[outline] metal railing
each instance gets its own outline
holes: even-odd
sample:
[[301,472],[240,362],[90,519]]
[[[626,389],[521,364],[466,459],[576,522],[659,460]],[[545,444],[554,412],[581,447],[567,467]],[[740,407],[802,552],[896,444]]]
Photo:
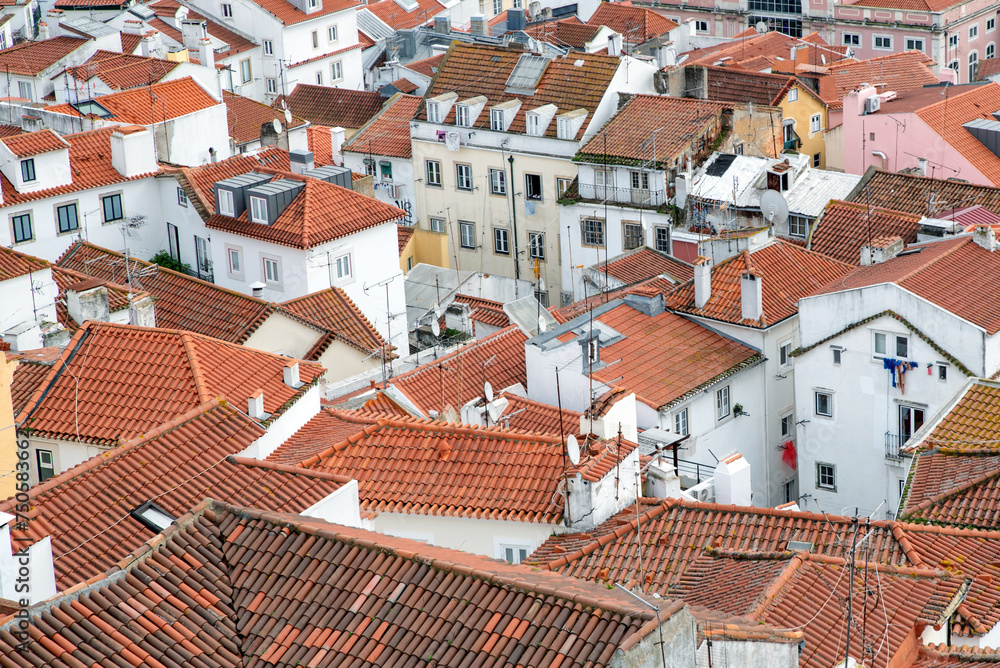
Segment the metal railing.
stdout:
[[715,467],[708,465],[681,459],[678,459],[676,473],[679,477],[683,476],[695,480],[697,484],[714,477]]
[[905,440],[898,435],[892,434],[886,431],[885,436],[885,455],[886,459],[899,460],[902,458],[900,452]]
[[622,203],[640,206],[657,207],[667,203],[668,193],[664,190],[659,190],[643,188],[626,188],[592,184],[588,183],[577,183],[579,198],[602,201],[606,199],[611,202]]

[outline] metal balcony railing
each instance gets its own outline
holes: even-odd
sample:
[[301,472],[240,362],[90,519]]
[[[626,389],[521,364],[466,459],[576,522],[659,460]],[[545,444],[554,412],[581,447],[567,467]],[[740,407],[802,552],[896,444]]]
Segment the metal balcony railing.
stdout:
[[886,432],[885,435],[885,459],[898,460],[902,459],[900,451],[905,441],[900,436]]
[[636,206],[655,207],[661,206],[667,203],[668,195],[665,190],[661,190],[638,188],[625,188],[584,183],[578,183],[579,198],[602,201],[606,199],[610,202],[628,204]]

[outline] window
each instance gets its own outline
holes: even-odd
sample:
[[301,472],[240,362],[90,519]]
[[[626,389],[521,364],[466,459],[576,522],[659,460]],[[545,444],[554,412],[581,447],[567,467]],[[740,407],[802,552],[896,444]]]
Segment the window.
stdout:
[[379,161],[379,170],[380,180],[383,182],[393,182],[392,167],[392,163],[388,161]]
[[33,88],[31,82],[20,81],[18,84],[19,96],[24,99],[33,100]]
[[734,155],[744,155],[744,147],[742,141],[734,141],[733,150]]
[[797,481],[794,477],[782,483],[782,495],[783,503],[790,503],[798,501],[797,488]]
[[604,247],[604,222],[602,219],[590,218],[584,218],[581,222],[581,241],[584,246],[600,247]]
[[502,0],[493,0],[493,15],[499,15],[502,11]]
[[822,128],[822,119],[820,114],[815,114],[810,117],[810,132],[815,133],[820,132]]
[[565,118],[557,118],[557,137],[561,139],[573,139],[576,135],[571,135],[572,131],[572,127],[569,120]]
[[821,153],[817,153],[813,155],[812,164],[813,168],[820,168],[821,164]]
[[794,438],[794,417],[793,413],[786,413],[780,417],[780,434],[782,438]]
[[177,187],[177,199],[178,205],[184,207],[188,207],[188,199],[186,194],[181,187]]
[[265,56],[274,56],[273,42],[272,40],[264,39],[263,42],[263,52]]
[[960,68],[960,65],[958,60],[954,60],[948,63],[948,68],[952,69],[953,71],[958,72]]
[[814,394],[815,414],[819,416],[832,417],[833,415],[832,393],[823,391],[815,391]]
[[670,253],[670,229],[667,227],[654,227],[654,242],[656,250],[665,253]]
[[503,554],[503,559],[509,563],[514,564],[519,564],[527,559],[529,551],[527,547],[505,545],[501,545],[501,549]]
[[696,31],[702,33],[707,33],[709,29],[707,20],[695,20],[696,27]]
[[968,56],[968,76],[970,82],[975,80],[978,68],[978,54],[976,51],[972,51]]
[[949,47],[957,47],[959,42],[959,37],[957,33],[949,35],[948,42]]
[[545,252],[544,233],[538,232],[528,232],[529,258],[540,260],[545,260]]
[[338,279],[348,278],[352,276],[351,257],[349,253],[336,258],[335,262],[336,264],[336,274]]
[[57,207],[56,211],[57,213],[58,230],[60,234],[67,233],[79,229],[78,214],[77,203],[73,203]]
[[870,137],[870,141],[874,141],[875,139],[875,135],[874,131],[869,133]]
[[475,249],[476,245],[475,240],[475,225],[473,222],[463,221],[459,221],[460,231],[460,242],[462,248],[471,249]]
[[602,193],[605,186],[610,188],[614,186],[614,169],[594,168],[594,182],[596,187],[602,188]]
[[266,87],[266,94],[277,94],[277,79],[275,78],[269,77],[265,79]]
[[196,268],[198,277],[211,282],[214,278],[212,264],[210,259],[209,242],[207,238],[194,235],[196,255]]
[[991,18],[986,21],[986,32],[990,32],[994,30],[995,28],[995,18]]
[[729,386],[718,389],[716,393],[717,420],[722,420],[730,415],[730,390]]
[[547,308],[549,304],[548,303],[548,291],[539,291],[537,290],[533,292],[536,299],[543,308]]
[[315,74],[316,82],[317,85],[323,85],[323,72],[318,70]]
[[426,185],[430,186],[441,187],[442,185],[442,178],[441,165],[440,161],[432,160],[427,160],[425,164],[426,178]]
[[496,195],[506,195],[506,184],[505,180],[506,176],[506,172],[502,169],[490,169],[490,193]]
[[497,131],[505,131],[504,114],[503,110],[497,109],[491,109],[491,129]]
[[986,46],[985,51],[985,59],[991,59],[995,57],[995,44],[991,42]]
[[122,195],[117,194],[108,195],[101,198],[103,222],[108,223],[119,221],[123,219]]
[[947,381],[947,377],[948,365],[944,363],[939,362],[937,365],[937,374],[938,380],[943,382]]
[[428,101],[426,106],[427,110],[427,121],[433,123],[440,123],[440,105],[435,101]]
[[968,29],[969,40],[977,39],[978,35],[978,25],[971,25]]
[[470,109],[468,105],[458,105],[457,108],[456,119],[457,125],[464,127],[471,127]]
[[467,190],[472,190],[473,186],[472,179],[472,170],[471,165],[465,164],[456,164],[456,185],[458,189]]
[[275,287],[280,289],[281,281],[281,274],[280,259],[269,257],[262,257],[264,283],[271,287]]
[[376,169],[375,168],[375,164],[373,160],[366,157],[363,161],[365,172],[366,175],[375,176]]
[[832,358],[832,363],[836,366],[840,366],[842,361],[843,348],[836,346],[831,346]]
[[221,8],[222,6],[222,14],[223,18],[232,18],[233,16],[232,5],[229,3],[222,3]]
[[792,343],[790,341],[782,343],[779,347],[779,366],[785,367],[791,365],[792,357],[791,359]]
[[243,84],[249,83],[252,79],[252,74],[251,63],[250,59],[245,59],[240,61],[240,65],[241,79]]
[[21,161],[21,169],[22,181],[26,183],[35,181],[36,179],[35,167],[33,158],[29,158]]
[[832,464],[816,462],[816,486],[823,489],[836,490],[836,467]]
[[441,233],[445,233],[445,220],[442,218],[431,217],[429,220],[430,226],[431,231]]
[[331,70],[331,81],[338,81],[343,78],[342,67],[341,61],[335,61],[330,64]]
[[311,34],[312,43],[312,47],[315,49],[319,47],[318,31],[313,30]]
[[556,181],[558,197],[562,197],[566,192],[572,183],[572,179],[564,178],[557,178]]
[[48,450],[42,450],[40,449],[36,451],[36,457],[38,472],[38,477],[39,483],[43,482],[55,476],[55,467],[52,452]]
[[689,435],[688,416],[688,409],[684,408],[674,414],[674,432],[679,435],[684,436]]
[[924,425],[925,413],[922,408],[905,405],[899,405],[899,442],[900,446],[906,443],[913,435],[918,430]]
[[880,332],[874,332],[873,337],[873,358],[880,358],[889,357],[904,358],[908,356],[908,336],[898,335]]
[[797,216],[791,215],[788,220],[789,232],[790,236],[805,237],[807,233],[808,225],[808,219],[802,216]]
[[873,35],[873,49],[892,50],[892,36],[886,35]]
[[267,199],[260,197],[250,197],[251,211],[250,217],[252,222],[266,224],[268,223]]
[[334,26],[328,26],[327,31],[328,42],[336,42],[338,39],[338,35],[337,26],[333,25]]
[[179,245],[179,232],[177,226],[167,222],[168,251],[171,258],[177,262],[181,262],[181,259]]
[[535,174],[525,174],[525,197],[529,200],[542,200],[542,179],[541,175]]
[[642,226],[638,223],[623,222],[623,246],[625,250],[630,250],[638,248],[642,245]]
[[906,50],[924,51],[924,40],[921,38],[906,37],[905,42]]
[[540,129],[540,117],[536,114],[530,114],[526,116],[527,126],[527,134],[534,136],[538,136],[541,134]]
[[509,254],[509,239],[508,230],[501,228],[494,228],[494,249],[496,253],[503,254]]
[[648,191],[649,187],[649,176],[647,172],[631,171],[630,174],[630,178],[631,188],[634,190]]
[[243,273],[242,252],[239,248],[226,246],[228,268],[227,269],[231,278],[241,278]]
[[13,237],[14,243],[21,243],[33,240],[33,232],[30,211],[12,216],[11,219],[13,230]]
[[843,45],[848,46],[860,46],[861,42],[861,38],[860,34],[844,33],[842,36],[842,41]]
[[793,88],[788,91],[787,98],[789,102],[796,102],[798,98],[798,88]]

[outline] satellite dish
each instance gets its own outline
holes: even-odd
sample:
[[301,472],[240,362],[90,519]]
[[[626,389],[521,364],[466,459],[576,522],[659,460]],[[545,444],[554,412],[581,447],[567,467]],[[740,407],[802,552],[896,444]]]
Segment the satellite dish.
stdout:
[[764,21],[760,21],[755,24],[755,28],[758,33],[763,34],[768,32],[769,28],[768,24]]
[[539,278],[539,280],[538,287],[539,291],[544,291],[546,290],[546,286],[544,278]]
[[571,463],[575,466],[579,464],[580,458],[580,452],[579,445],[576,438],[572,433],[566,437],[566,448],[568,457]]
[[282,127],[281,123],[278,119],[274,119],[272,123],[273,128],[276,133],[280,134],[282,131]]
[[487,381],[484,385],[484,395],[487,402],[492,402],[494,398],[494,392],[491,383]]
[[538,333],[544,333],[547,329],[547,324],[543,316],[539,316],[538,321]]
[[436,319],[432,321],[431,328],[432,332],[435,337],[440,336],[441,331],[439,322]]
[[292,115],[289,109],[288,110],[287,107],[284,110],[284,116],[286,124],[290,126],[292,122]]
[[773,190],[767,190],[761,195],[760,202],[760,208],[763,215],[770,225],[781,224],[787,220],[789,212],[787,202],[780,192]]

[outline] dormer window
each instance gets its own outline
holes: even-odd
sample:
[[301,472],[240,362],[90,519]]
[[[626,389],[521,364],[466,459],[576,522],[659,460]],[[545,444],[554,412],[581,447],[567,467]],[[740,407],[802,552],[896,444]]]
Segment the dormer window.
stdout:
[[219,214],[227,216],[234,216],[235,214],[234,199],[232,191],[220,189],[218,192]]
[[268,220],[267,203],[266,199],[259,197],[250,197],[251,211],[251,221],[256,223],[267,224]]
[[440,108],[438,102],[434,101],[427,101],[427,121],[433,123],[441,123],[440,114]]
[[560,139],[572,139],[571,132],[571,125],[569,119],[565,118],[559,118],[557,121],[557,137]]
[[536,114],[529,114],[526,116],[527,124],[527,134],[534,136],[538,136],[541,134],[540,129],[540,117]]
[[457,125],[464,127],[471,127],[470,109],[467,105],[457,105]]
[[505,131],[504,115],[504,111],[501,109],[491,109],[491,129],[495,131]]
[[32,157],[21,161],[21,168],[22,182],[27,183],[32,182],[36,180],[36,174],[34,160]]

